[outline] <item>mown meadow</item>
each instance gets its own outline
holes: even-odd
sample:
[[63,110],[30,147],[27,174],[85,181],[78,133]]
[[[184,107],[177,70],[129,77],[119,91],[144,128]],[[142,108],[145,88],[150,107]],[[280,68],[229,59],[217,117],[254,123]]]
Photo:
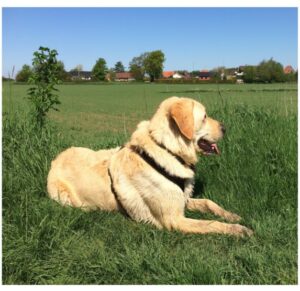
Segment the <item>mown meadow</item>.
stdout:
[[[36,131],[28,115],[29,105],[25,97],[28,86],[3,82],[2,189],[2,278],[4,284],[297,284],[297,190],[297,84],[186,85],[142,84],[62,85],[58,86],[61,103],[59,112],[50,112],[48,125],[42,132]],[[240,238],[218,235],[195,235],[159,230],[150,225],[139,224],[119,214],[100,211],[88,212],[61,206],[47,197],[46,180],[51,162],[58,153],[71,146],[82,146],[94,149],[108,148],[120,145],[127,140],[139,121],[150,118],[161,101],[169,96],[184,96],[195,98],[206,106],[208,114],[224,123],[227,130],[225,138],[219,143],[220,156],[200,157],[196,173],[195,196],[211,199],[226,209],[236,213],[243,217],[242,223],[255,231],[252,238]],[[211,215],[187,212],[187,216],[197,218],[216,219]]]

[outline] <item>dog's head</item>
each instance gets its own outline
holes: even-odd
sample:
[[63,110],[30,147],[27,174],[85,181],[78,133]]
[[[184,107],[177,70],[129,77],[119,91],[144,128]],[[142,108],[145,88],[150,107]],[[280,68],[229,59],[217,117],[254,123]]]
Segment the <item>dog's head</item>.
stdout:
[[[207,116],[205,108],[201,103],[189,98],[185,98],[171,97],[162,102],[157,112],[153,117],[153,121],[155,121],[157,127],[161,127],[164,123],[164,120],[160,117],[165,116],[168,121],[168,126],[180,140],[189,145],[192,145],[196,152],[206,155],[215,154],[219,154],[220,152],[217,146],[217,142],[222,138],[225,132],[225,128],[223,124]],[[167,132],[165,129],[164,131],[165,135]]]
[[202,104],[192,99],[185,98],[181,98],[172,104],[170,108],[170,116],[175,122],[181,134],[188,140],[193,142],[197,151],[207,155],[210,154],[218,154],[220,153],[216,143],[220,139],[222,138],[225,132],[225,128],[223,124],[207,116],[205,108]]

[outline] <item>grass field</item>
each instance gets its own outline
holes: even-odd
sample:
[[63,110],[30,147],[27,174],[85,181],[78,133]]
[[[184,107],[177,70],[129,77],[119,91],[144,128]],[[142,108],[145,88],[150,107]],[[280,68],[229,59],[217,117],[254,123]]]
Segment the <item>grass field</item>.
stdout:
[[[3,284],[297,284],[297,88],[296,84],[248,85],[170,85],[158,84],[86,85],[59,85],[61,102],[60,112],[50,113],[50,123],[42,133],[36,132],[28,118],[28,105],[25,99],[27,86],[3,84],[3,259]],[[242,239],[219,235],[188,235],[160,230],[148,225],[136,223],[117,213],[108,213],[100,211],[87,213],[76,209],[62,207],[47,197],[46,180],[51,161],[58,153],[70,146],[84,146],[94,149],[107,148],[122,144],[129,138],[138,121],[149,118],[162,100],[170,96],[186,96],[194,98],[205,104],[209,115],[224,122],[227,130],[225,138],[219,145],[222,156],[200,158],[197,168],[195,196],[212,199],[226,209],[237,213],[243,217],[242,223],[255,231],[254,237]],[[188,217],[211,219],[215,217],[187,212]]]

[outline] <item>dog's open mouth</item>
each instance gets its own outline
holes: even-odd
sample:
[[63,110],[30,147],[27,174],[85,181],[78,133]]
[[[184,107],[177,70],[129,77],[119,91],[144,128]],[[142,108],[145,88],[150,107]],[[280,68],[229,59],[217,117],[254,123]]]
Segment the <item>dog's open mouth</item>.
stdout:
[[220,152],[218,148],[216,143],[211,143],[204,139],[199,139],[198,143],[199,149],[200,147],[203,151],[203,154],[207,155],[216,154],[220,155]]

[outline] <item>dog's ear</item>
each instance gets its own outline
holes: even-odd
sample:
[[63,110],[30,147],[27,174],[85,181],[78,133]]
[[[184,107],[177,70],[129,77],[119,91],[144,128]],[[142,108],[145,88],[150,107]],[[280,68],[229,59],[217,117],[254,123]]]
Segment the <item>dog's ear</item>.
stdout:
[[194,127],[193,106],[193,102],[185,100],[179,100],[171,106],[170,110],[170,114],[172,118],[176,123],[180,131],[188,140],[192,140],[194,133]]

